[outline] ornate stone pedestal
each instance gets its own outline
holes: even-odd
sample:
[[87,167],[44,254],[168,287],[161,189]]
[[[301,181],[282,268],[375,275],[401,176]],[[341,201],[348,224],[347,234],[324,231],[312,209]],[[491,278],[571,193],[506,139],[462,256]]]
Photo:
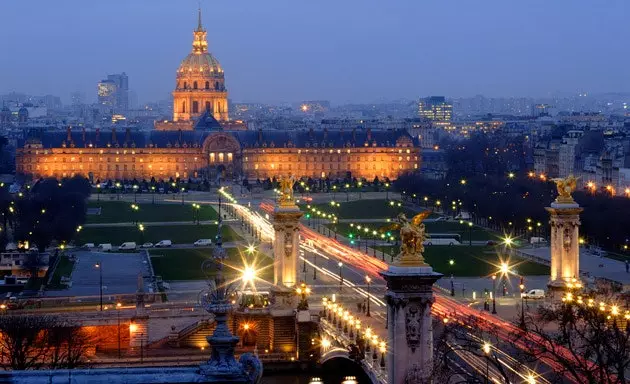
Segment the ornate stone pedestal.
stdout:
[[550,214],[550,220],[551,236],[550,240],[551,250],[551,269],[550,280],[548,284],[549,294],[553,299],[560,299],[568,287],[568,284],[573,284],[580,278],[579,269],[579,224],[580,226],[579,214],[583,209],[571,199],[570,201],[556,201],[552,203],[550,207],[545,208]]
[[273,217],[273,225],[275,232],[275,237],[273,249],[274,253],[274,285],[292,288],[297,285],[297,272],[298,262],[297,262],[299,242],[299,220],[303,213],[292,203],[290,204],[281,204],[274,210]]
[[428,382],[432,374],[433,346],[431,307],[434,301],[432,285],[444,275],[434,272],[429,265],[403,266],[401,262],[399,265],[391,265],[388,270],[379,274],[387,281],[387,291],[386,296],[388,315],[388,337],[387,356],[386,360],[389,383],[396,384],[419,383]]

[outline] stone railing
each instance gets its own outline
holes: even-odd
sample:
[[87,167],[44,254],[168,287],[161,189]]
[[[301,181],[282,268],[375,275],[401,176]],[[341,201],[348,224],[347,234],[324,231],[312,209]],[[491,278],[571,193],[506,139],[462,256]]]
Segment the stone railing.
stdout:
[[372,344],[361,331],[353,327],[349,327],[344,320],[328,319],[323,316],[320,320],[320,329],[340,346],[347,349],[351,346],[357,346],[359,353],[363,353],[363,358],[358,362],[371,379],[372,383],[379,384],[388,384],[387,371],[385,362],[386,353],[382,352],[378,344]]

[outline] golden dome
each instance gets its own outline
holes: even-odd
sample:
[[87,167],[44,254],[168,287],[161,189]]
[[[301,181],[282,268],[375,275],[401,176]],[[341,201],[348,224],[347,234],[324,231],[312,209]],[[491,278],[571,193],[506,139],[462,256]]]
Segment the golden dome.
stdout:
[[190,53],[181,63],[178,69],[178,73],[183,74],[188,72],[193,73],[215,74],[224,73],[217,59],[209,52],[198,53]]

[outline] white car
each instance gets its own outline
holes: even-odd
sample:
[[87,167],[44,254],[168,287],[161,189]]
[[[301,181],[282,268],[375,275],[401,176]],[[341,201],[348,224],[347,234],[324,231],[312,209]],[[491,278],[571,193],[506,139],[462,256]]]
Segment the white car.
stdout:
[[159,248],[160,247],[170,247],[172,245],[172,241],[170,240],[162,240],[155,244],[155,247]]
[[195,246],[207,246],[212,245],[212,243],[211,239],[199,239],[192,244]]
[[145,242],[147,243],[144,243],[139,247],[144,248],[151,248],[155,245],[154,244],[150,242]]
[[542,289],[533,289],[529,291],[522,294],[522,297],[526,299],[544,299],[545,295],[545,291]]

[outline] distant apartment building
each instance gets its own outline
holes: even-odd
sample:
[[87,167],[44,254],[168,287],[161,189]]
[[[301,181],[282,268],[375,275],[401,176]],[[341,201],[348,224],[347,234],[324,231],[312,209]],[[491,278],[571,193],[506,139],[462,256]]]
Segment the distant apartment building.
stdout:
[[452,117],[453,108],[452,104],[446,101],[445,97],[441,96],[432,96],[420,100],[418,104],[418,116],[433,121],[450,121]]
[[558,152],[559,159],[558,166],[558,177],[566,177],[570,175],[574,175],[577,171],[576,166],[576,158],[578,147],[580,140],[583,135],[583,131],[579,130],[570,130],[562,137],[562,144],[559,145]]
[[129,108],[129,100],[128,77],[124,72],[121,74],[116,74],[108,75],[107,78],[99,82],[97,86],[97,90],[98,104],[105,107],[118,112],[126,112]]

